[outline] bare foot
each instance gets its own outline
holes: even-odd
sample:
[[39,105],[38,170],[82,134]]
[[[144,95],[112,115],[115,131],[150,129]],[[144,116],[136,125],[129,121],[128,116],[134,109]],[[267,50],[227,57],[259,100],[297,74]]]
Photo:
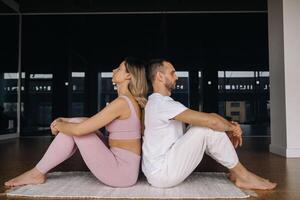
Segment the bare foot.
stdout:
[[270,190],[275,188],[278,185],[275,183],[271,182],[268,180],[258,176],[248,171],[246,173],[242,175],[238,175],[233,173],[230,173],[229,178],[231,181],[235,183],[235,185],[241,188],[248,189],[249,189]]
[[268,180],[258,176],[253,173],[249,171],[239,162],[238,163],[234,168],[230,169],[230,173],[228,177],[231,181],[235,183],[235,185],[241,188],[248,189],[249,189],[270,190],[275,188],[278,185],[275,183],[271,182]]
[[46,175],[43,174],[35,168],[32,169],[22,174],[21,175],[6,182],[5,183],[4,185],[9,187],[13,187],[18,186],[32,184],[32,185],[41,184],[45,182],[46,180]]

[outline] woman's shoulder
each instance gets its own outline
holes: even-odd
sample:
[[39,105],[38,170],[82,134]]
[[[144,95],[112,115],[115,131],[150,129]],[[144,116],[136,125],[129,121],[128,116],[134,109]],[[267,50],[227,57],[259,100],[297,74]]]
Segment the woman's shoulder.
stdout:
[[118,97],[111,102],[111,103],[121,105],[127,105],[128,103],[127,99],[128,101],[128,97],[126,96],[120,96]]
[[121,108],[128,107],[128,103],[125,98],[121,97],[117,97],[117,98],[113,100],[113,101],[108,104],[108,106],[112,106],[114,107]]

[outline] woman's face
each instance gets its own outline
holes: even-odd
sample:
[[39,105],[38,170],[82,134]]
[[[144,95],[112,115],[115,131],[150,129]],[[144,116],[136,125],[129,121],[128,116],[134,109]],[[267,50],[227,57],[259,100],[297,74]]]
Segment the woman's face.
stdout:
[[119,66],[118,68],[114,69],[113,69],[112,73],[113,71],[112,82],[118,84],[119,84],[127,80],[130,80],[130,74],[126,71],[125,62],[124,60]]

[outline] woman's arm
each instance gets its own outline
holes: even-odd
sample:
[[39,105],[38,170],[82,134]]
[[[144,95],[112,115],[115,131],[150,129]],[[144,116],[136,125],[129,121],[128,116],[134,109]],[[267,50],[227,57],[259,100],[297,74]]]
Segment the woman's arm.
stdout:
[[115,119],[126,113],[129,109],[129,108],[126,101],[122,98],[117,98],[102,110],[93,116],[80,123],[74,123],[66,122],[62,120],[59,120],[55,122],[54,127],[65,134],[70,135],[79,136],[88,134],[97,130],[103,127]]
[[[68,122],[72,119],[73,119],[75,118],[70,118],[60,117],[56,119],[53,121],[54,123],[55,120],[60,121],[60,120],[64,122]],[[81,120],[82,121],[86,120],[89,118],[87,117],[74,117]]]
[[[88,117],[76,117],[76,119],[80,119],[80,120],[84,121],[88,119]],[[68,122],[72,119],[74,118],[61,118],[63,121]]]

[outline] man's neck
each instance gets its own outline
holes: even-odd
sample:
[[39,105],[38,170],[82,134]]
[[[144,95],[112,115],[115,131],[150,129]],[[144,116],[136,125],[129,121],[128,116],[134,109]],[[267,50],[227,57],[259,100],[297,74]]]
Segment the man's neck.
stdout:
[[153,93],[158,93],[162,95],[163,96],[171,96],[171,92],[165,88],[155,88],[154,86]]

